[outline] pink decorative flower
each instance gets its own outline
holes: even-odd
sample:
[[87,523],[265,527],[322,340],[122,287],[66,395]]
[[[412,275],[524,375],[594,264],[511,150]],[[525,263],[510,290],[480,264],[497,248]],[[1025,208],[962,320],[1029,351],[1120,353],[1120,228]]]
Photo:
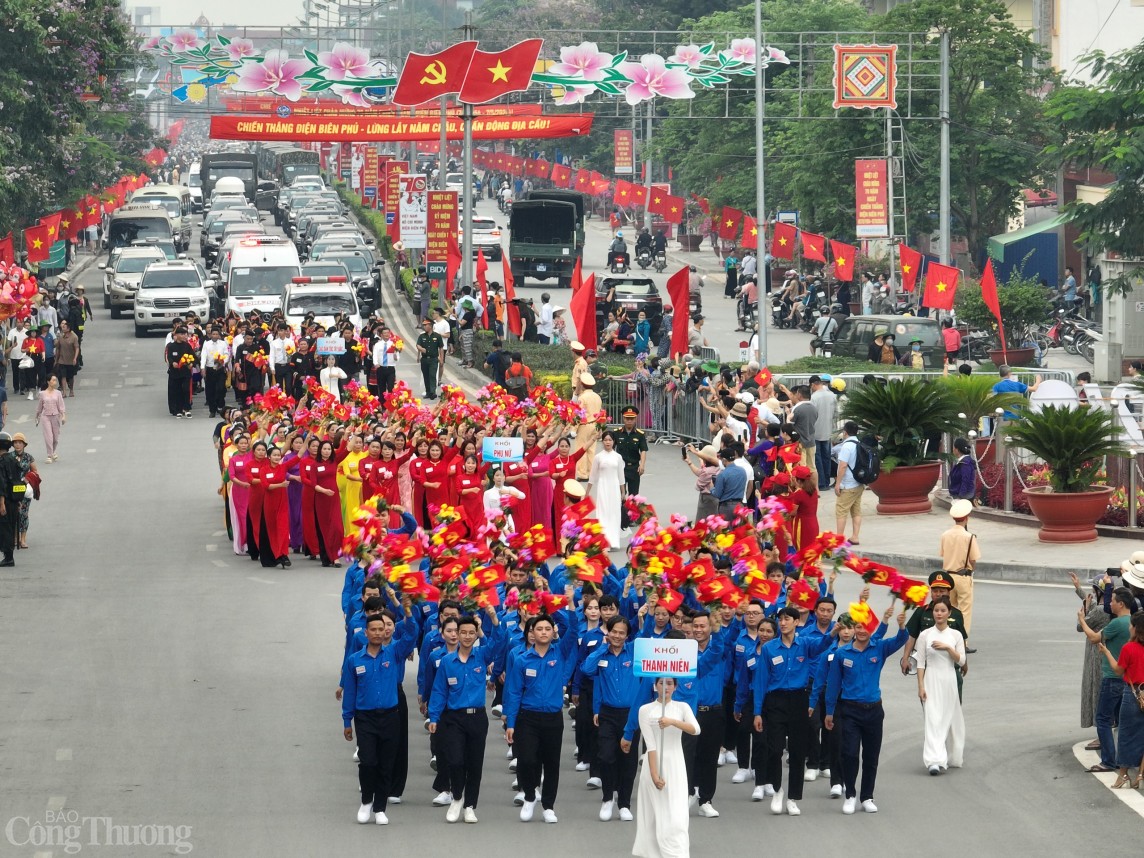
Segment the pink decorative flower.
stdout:
[[282,50],[272,50],[267,52],[263,62],[244,63],[239,74],[239,79],[231,87],[237,92],[260,92],[269,91],[283,96],[289,100],[296,101],[302,96],[302,85],[295,79],[310,67],[308,62],[300,60],[290,60],[287,52]]
[[614,55],[600,52],[596,43],[583,41],[578,47],[561,47],[561,61],[550,68],[548,73],[568,77],[580,76],[587,81],[598,81],[604,79],[604,69],[610,65]]
[[578,86],[569,86],[563,88],[563,94],[555,101],[559,105],[573,105],[581,103],[586,99],[586,97],[594,92],[594,87]]
[[675,53],[668,58],[668,62],[672,63],[685,65],[689,68],[695,68],[699,66],[704,58],[699,46],[693,44],[677,46]]
[[156,36],[147,40],[142,46],[142,50],[154,50],[158,49],[163,41],[162,37]]
[[234,38],[226,47],[226,51],[230,59],[234,61],[239,61],[244,57],[254,56],[255,50],[254,44],[251,40],[243,38]]
[[330,90],[335,94],[339,96],[344,104],[352,106],[366,108],[371,107],[371,104],[365,96],[363,91],[353,89],[352,87],[335,85]]
[[733,39],[728,54],[730,58],[740,63],[750,65],[754,65],[756,61],[756,45],[753,38]]
[[180,30],[171,35],[167,40],[175,52],[185,52],[199,47],[201,43],[197,34],[192,30]]
[[320,63],[328,68],[327,77],[331,80],[343,80],[347,78],[359,78],[372,76],[372,70],[368,51],[346,43],[336,43],[331,51],[319,53],[318,58]]
[[646,54],[641,57],[641,63],[620,63],[620,72],[631,81],[625,92],[625,98],[628,104],[633,105],[657,96],[673,99],[693,98],[694,94],[689,87],[690,79],[686,70],[682,68],[668,68],[664,59],[656,54]]
[[767,55],[766,60],[769,62],[773,62],[785,64],[789,64],[789,59],[783,50],[768,46],[766,47]]

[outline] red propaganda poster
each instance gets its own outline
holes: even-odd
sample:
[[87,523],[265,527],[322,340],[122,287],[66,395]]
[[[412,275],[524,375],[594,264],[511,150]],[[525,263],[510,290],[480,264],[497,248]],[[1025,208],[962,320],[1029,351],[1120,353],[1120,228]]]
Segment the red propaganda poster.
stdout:
[[369,146],[366,150],[361,193],[363,204],[372,208],[377,208],[379,177],[379,156],[375,146]]
[[619,175],[632,175],[634,171],[634,134],[632,130],[616,129],[614,133],[614,174]]
[[400,176],[409,170],[408,161],[386,161],[384,177],[384,207],[387,229],[391,241],[399,241],[398,207],[400,196]]
[[856,237],[861,238],[889,238],[888,193],[888,175],[886,159],[857,159],[856,164]]
[[446,269],[450,244],[456,240],[458,231],[457,215],[458,205],[458,193],[453,191],[429,190],[427,204],[426,245],[425,254],[428,272],[432,277],[438,270],[443,274]]

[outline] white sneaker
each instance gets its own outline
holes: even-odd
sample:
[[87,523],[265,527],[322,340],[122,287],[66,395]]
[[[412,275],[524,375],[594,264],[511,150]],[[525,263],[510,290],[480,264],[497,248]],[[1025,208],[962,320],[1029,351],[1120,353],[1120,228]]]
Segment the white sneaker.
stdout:
[[586,782],[586,788],[590,790],[595,790],[600,789],[602,785],[602,780],[598,777],[590,777]]
[[361,824],[365,824],[369,822],[372,814],[372,803],[365,803],[360,806],[357,815],[357,822]]
[[857,802],[857,798],[852,796],[845,799],[842,806],[842,814],[851,815],[855,813]]
[[454,823],[458,822],[461,816],[463,807],[463,800],[456,800],[451,802],[446,814],[446,821],[449,823]]
[[475,812],[475,809],[471,807],[465,807],[463,813],[463,821],[467,824],[474,824],[478,822],[478,818]]
[[[30,401],[34,399],[33,393],[29,393],[26,398]],[[184,416],[181,414],[177,415],[180,416]]]
[[698,811],[699,815],[708,818],[716,818],[720,815],[710,802],[699,805]]
[[727,751],[721,751],[718,758],[717,766],[722,767],[726,764],[727,760]]
[[383,812],[380,811],[375,814],[375,824],[380,825],[388,825],[389,821],[387,815]]
[[509,771],[513,772],[517,772],[517,761],[514,757],[509,763]]
[[753,777],[753,771],[748,769],[738,768],[732,777],[730,782],[737,784],[746,782],[748,779]]
[[765,797],[765,791],[764,786],[760,785],[755,787],[752,793],[751,797],[752,801],[762,801]]
[[498,704],[491,707],[491,712],[494,717],[499,718],[503,716],[503,710],[502,705]]
[[615,805],[614,801],[610,800],[602,802],[599,817],[600,821],[609,821],[612,819]]
[[789,816],[797,816],[802,813],[795,800],[787,800],[786,805],[786,811]]
[[586,762],[578,762],[575,767],[575,771],[579,772],[586,771],[590,769],[590,763]]
[[387,803],[390,804],[398,805],[402,803],[402,798],[399,796],[391,796],[387,798]]
[[738,763],[736,752],[733,750],[728,750],[725,752],[726,756],[726,763],[732,765],[737,765]]
[[352,759],[356,763],[360,762],[359,757],[359,753],[358,748],[355,747],[355,750]]
[[432,801],[432,805],[440,807],[448,805],[454,801],[450,791],[443,791],[436,796]]
[[552,809],[545,809],[542,814],[542,818],[545,823],[554,824],[558,822],[558,819],[555,813]]
[[867,813],[878,813],[878,808],[872,799],[869,799],[862,802],[862,806],[863,810]]
[[814,782],[817,778],[818,774],[816,769],[808,768],[804,770],[804,782]]
[[513,760],[513,749],[509,746],[506,750],[506,759]]
[[834,799],[842,797],[843,793],[843,789],[842,785],[835,785],[831,787],[830,794],[830,798]]
[[822,768],[818,770],[818,776],[825,779],[829,778],[831,774],[831,770],[828,768]]
[[783,790],[779,789],[774,794],[770,806],[771,813],[775,815],[781,815],[783,808]]
[[619,820],[626,822],[630,822],[634,820],[634,817],[630,809],[622,806],[619,810]]
[[524,805],[525,801],[525,795],[523,791],[520,791],[515,794],[513,801],[513,805],[520,807]]
[[520,813],[520,820],[523,822],[529,822],[533,817],[536,804],[535,800],[531,801],[522,801]]
[[764,797],[771,797],[775,795],[775,790],[773,786],[769,784],[763,784],[764,793]]
[[511,785],[511,789],[515,792],[520,790],[519,780],[515,778]]

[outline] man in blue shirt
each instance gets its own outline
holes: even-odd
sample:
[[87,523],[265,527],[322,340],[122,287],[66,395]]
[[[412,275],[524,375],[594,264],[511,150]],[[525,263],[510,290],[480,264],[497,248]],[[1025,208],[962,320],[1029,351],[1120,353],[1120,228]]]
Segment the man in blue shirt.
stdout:
[[[992,386],[993,393],[1018,393],[1025,396],[1037,390],[1043,378],[1037,374],[1034,385],[1029,386],[1011,377],[1011,368],[1005,364],[998,366],[999,381]],[[1016,419],[1017,415],[1007,410],[1004,415],[1007,420]]]
[[348,658],[342,707],[345,740],[354,741],[354,724],[358,736],[359,778],[362,800],[357,816],[358,823],[368,823],[372,812],[378,825],[387,825],[386,804],[392,789],[401,731],[398,690],[403,672],[402,663],[415,650],[417,626],[411,615],[409,597],[403,599],[404,618],[398,635],[393,613],[387,610],[369,619],[366,628],[367,646]]
[[541,798],[544,822],[558,822],[554,809],[559,783],[559,767],[563,728],[563,688],[570,680],[574,669],[577,640],[575,633],[569,629],[565,612],[556,612],[562,621],[560,641],[554,645],[556,626],[552,617],[542,615],[531,619],[525,629],[525,640],[531,632],[536,646],[521,652],[506,673],[503,708],[506,726],[505,737],[509,744],[515,744],[518,781],[525,795],[520,814],[521,822],[531,821],[535,810],[537,788],[543,775]]
[[748,478],[745,470],[733,464],[737,456],[733,448],[725,447],[718,452],[723,468],[716,477],[711,491],[718,504],[718,514],[724,518],[730,520],[737,506],[743,504],[743,496],[747,486]]
[[778,615],[780,635],[763,646],[758,658],[754,684],[755,731],[760,733],[766,725],[767,747],[767,774],[765,782],[773,785],[775,791],[770,808],[773,814],[781,814],[784,809],[782,782],[782,757],[785,748],[789,754],[789,786],[785,809],[789,815],[796,816],[802,812],[796,803],[802,799],[807,740],[809,732],[809,691],[811,671],[819,655],[827,650],[833,641],[833,637],[798,637],[796,632],[800,616],[798,608],[786,607]]
[[698,795],[698,811],[702,817],[714,818],[719,815],[712,802],[716,790],[719,753],[724,739],[723,682],[725,676],[724,641],[722,637],[712,635],[712,616],[705,610],[692,616],[692,637],[699,645],[701,664],[711,664],[710,668],[698,672],[697,709],[696,716],[701,728],[696,743],[694,771]]
[[910,635],[905,628],[906,616],[904,611],[898,615],[898,633],[891,638],[874,641],[868,628],[860,623],[855,626],[853,642],[837,649],[829,669],[825,696],[826,710],[825,725],[828,730],[834,730],[834,715],[837,708],[844,715],[841,751],[845,800],[842,809],[844,814],[854,814],[857,805],[856,786],[861,751],[862,784],[860,796],[863,809],[869,813],[878,812],[873,797],[882,740],[884,715],[881,698],[880,679],[887,657],[903,646]]
[[[435,673],[428,711],[430,734],[436,736],[439,724],[443,727],[439,749],[449,776],[453,800],[446,814],[446,822],[455,823],[461,818],[463,808],[464,822],[472,824],[478,821],[475,810],[479,796],[489,722],[485,710],[486,667],[495,655],[493,651],[502,639],[499,635],[488,652],[484,646],[474,650],[480,633],[476,618],[466,616],[457,621],[457,650],[442,657]],[[490,610],[489,617],[496,624],[496,614]]]
[[[624,616],[613,616],[606,621],[606,646],[591,651],[580,666],[584,676],[594,678],[594,693],[592,699],[592,719],[598,730],[596,762],[599,768],[603,794],[599,817],[601,821],[610,821],[618,804],[620,820],[633,821],[631,802],[636,773],[637,755],[622,752],[620,744],[632,705],[641,683],[634,673],[633,643],[628,642],[631,624]],[[587,717],[581,708],[577,717]]]

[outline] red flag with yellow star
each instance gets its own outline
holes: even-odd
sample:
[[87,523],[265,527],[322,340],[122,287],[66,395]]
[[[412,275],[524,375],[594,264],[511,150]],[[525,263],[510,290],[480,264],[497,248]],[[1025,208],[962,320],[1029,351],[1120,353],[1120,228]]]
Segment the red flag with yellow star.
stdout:
[[631,205],[634,198],[633,191],[635,187],[631,182],[621,179],[616,179],[613,195],[613,200],[617,205],[626,206]]
[[720,238],[732,241],[738,238],[739,231],[743,221],[744,213],[737,209],[731,207],[725,206],[722,211],[719,222],[718,233]]
[[773,226],[773,236],[771,244],[771,253],[775,258],[789,260],[793,259],[797,229],[794,225],[780,222],[775,222]]
[[9,263],[15,261],[13,235],[11,231],[4,238],[0,238],[0,263]]
[[847,282],[853,281],[857,248],[852,245],[832,239],[830,243],[833,260],[835,267],[835,275],[837,280]]
[[46,228],[49,241],[52,244],[63,237],[61,231],[62,211],[58,211],[54,213],[40,218],[39,225]]
[[530,84],[534,68],[543,44],[543,39],[528,39],[514,45],[503,51],[490,53],[476,49],[457,100],[467,104],[483,104],[509,93],[526,90]]
[[24,229],[24,240],[28,263],[37,264],[48,260],[50,256],[50,250],[52,242],[49,238],[46,226],[40,225]]
[[664,201],[664,209],[663,216],[666,221],[670,223],[677,224],[682,223],[684,211],[685,202],[682,197],[671,195],[667,195]]
[[70,208],[62,211],[61,215],[60,232],[61,236],[70,240],[77,237],[80,227],[80,216],[76,210]]
[[744,248],[757,249],[758,245],[758,228],[756,219],[749,215],[744,215],[743,230],[741,244]]
[[825,251],[825,239],[823,235],[801,232],[802,252],[803,259],[826,262]]
[[411,107],[422,104],[444,95],[460,91],[467,83],[467,74],[476,52],[477,41],[463,41],[437,53],[428,55],[411,52],[402,68],[401,74],[391,99],[393,104]]
[[953,310],[954,296],[958,283],[960,271],[955,267],[932,262],[927,267],[923,304],[932,309]]
[[648,192],[645,200],[639,200],[646,203],[647,211],[653,214],[666,215],[667,200],[670,195],[660,188],[653,187]]
[[923,254],[901,243],[898,247],[899,257],[899,265],[902,276],[903,287],[905,291],[911,292],[915,290],[917,279],[922,266]]
[[799,608],[805,608],[809,610],[813,610],[817,603],[819,596],[817,589],[803,580],[798,580],[788,589],[787,598],[788,604]]
[[556,187],[561,188],[568,188],[572,187],[573,175],[571,170],[568,166],[561,164],[553,164],[551,172],[551,180]]

